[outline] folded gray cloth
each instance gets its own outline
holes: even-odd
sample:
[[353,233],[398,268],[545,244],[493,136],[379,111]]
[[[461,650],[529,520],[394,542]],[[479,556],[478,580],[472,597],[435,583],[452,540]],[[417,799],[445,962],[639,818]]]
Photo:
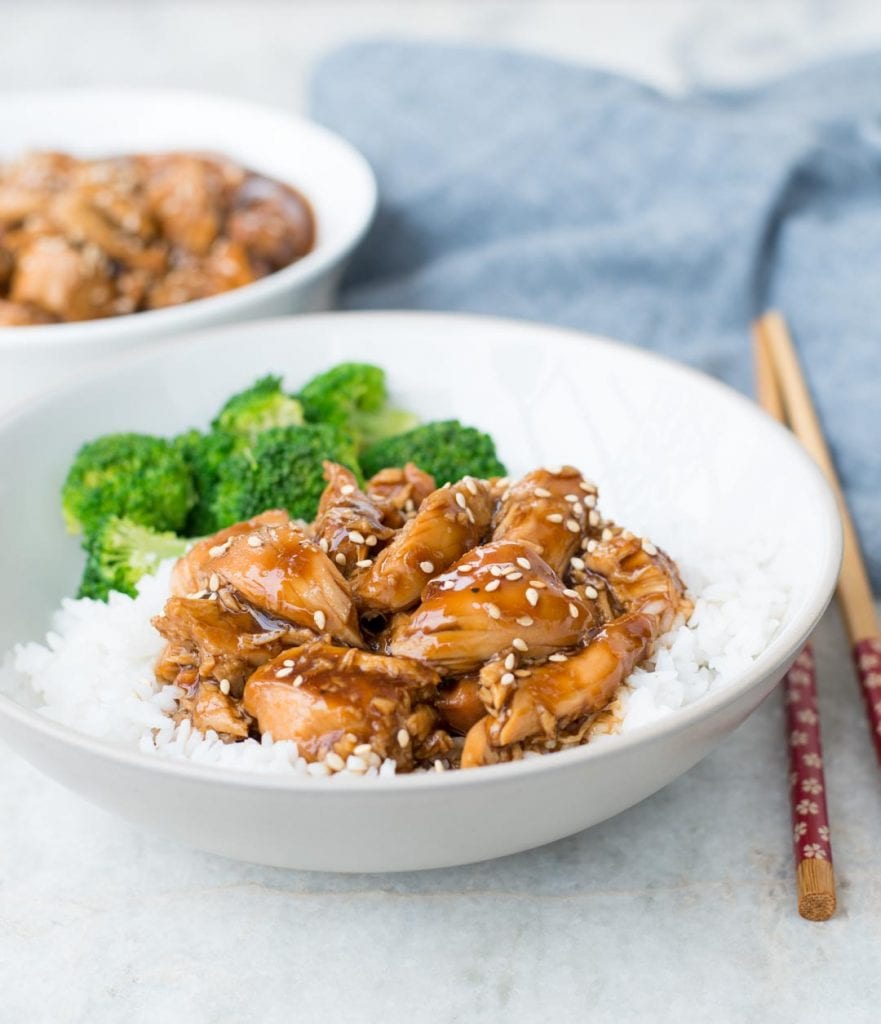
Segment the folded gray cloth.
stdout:
[[375,226],[353,263],[341,297],[344,307],[470,310],[547,321],[609,335],[689,362],[744,390],[751,390],[750,319],[771,304],[782,309],[793,328],[866,550],[877,592],[881,587],[881,374],[878,367],[881,296],[881,56],[871,55],[822,65],[755,91],[673,99],[614,75],[512,52],[400,42],[373,42],[348,47],[326,58],[316,71],[312,92],[314,116],[352,140],[366,154],[378,176],[382,201]]

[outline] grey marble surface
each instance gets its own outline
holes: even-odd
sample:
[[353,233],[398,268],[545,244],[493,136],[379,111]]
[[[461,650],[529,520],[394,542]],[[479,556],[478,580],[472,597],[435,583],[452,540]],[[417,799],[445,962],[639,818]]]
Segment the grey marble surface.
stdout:
[[[796,915],[780,698],[776,693],[728,742],[679,781],[615,820],[543,849],[486,864],[420,874],[370,877],[303,874],[231,862],[145,835],[93,808],[0,747],[0,1022],[74,1022],[409,1021],[654,1021],[871,1022],[881,1006],[881,786],[838,618],[833,611],[817,635],[825,750],[840,909],[825,925],[805,922]],[[230,0],[2,3],[3,29],[0,89],[116,82],[192,86],[302,107],[309,66],[320,51],[360,34],[393,31],[527,46],[628,71],[670,90],[701,81],[749,81],[814,56],[881,43],[881,6],[865,2],[699,3],[689,0],[567,2],[252,3]]]

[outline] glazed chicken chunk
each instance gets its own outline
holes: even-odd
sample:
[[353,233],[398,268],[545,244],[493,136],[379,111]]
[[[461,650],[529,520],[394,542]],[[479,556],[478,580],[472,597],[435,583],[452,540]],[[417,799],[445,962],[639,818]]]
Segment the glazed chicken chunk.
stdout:
[[249,605],[279,620],[335,638],[353,646],[360,646],[361,640],[357,615],[348,583],[318,544],[305,536],[294,524],[288,523],[230,537],[212,563],[213,571],[209,584],[226,584]]
[[410,607],[418,601],[428,581],[443,571],[465,552],[478,543],[488,528],[492,512],[492,503],[487,482],[467,477],[456,484],[439,489],[424,500],[417,513],[400,531],[355,584],[356,597],[362,610],[373,614],[395,612]]
[[381,510],[359,487],[354,474],[346,468],[335,463],[325,461],[324,468],[328,485],[321,497],[314,526],[314,535],[321,549],[330,556],[344,576],[348,577],[357,569],[368,569],[381,547],[389,540],[394,531],[384,524]]
[[470,551],[447,572],[432,580],[425,590],[422,603],[411,615],[401,616],[394,620],[387,648],[393,655],[419,658],[447,676],[471,672],[496,655],[512,648],[539,658],[575,644],[595,621],[590,608],[574,590],[568,590],[530,544],[499,540]]
[[436,715],[429,703],[439,680],[435,672],[417,662],[317,642],[284,652],[250,677],[244,692],[244,710],[256,720],[261,732],[270,732],[274,739],[294,739],[302,755],[313,761],[333,750],[340,757],[370,751],[383,758],[391,757],[404,767],[423,757],[447,752],[450,744],[443,734],[435,735]]
[[429,474],[424,472],[412,463],[408,463],[402,468],[387,468],[380,471],[367,482],[366,489],[367,496],[382,510],[383,522],[393,529],[398,529],[419,510],[423,502],[436,488],[435,479]]
[[553,571],[562,576],[572,556],[580,549],[585,532],[598,528],[601,518],[596,510],[597,490],[578,470],[567,466],[558,470],[538,469],[528,474],[505,491],[494,520],[493,539],[519,541],[531,544]]

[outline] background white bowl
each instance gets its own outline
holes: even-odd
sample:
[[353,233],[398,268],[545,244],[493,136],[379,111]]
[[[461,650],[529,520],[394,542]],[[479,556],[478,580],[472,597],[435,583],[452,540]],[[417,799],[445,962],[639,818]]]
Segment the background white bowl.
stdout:
[[356,150],[337,135],[306,119],[244,101],[181,91],[123,89],[6,94],[0,103],[0,164],[33,149],[55,149],[86,158],[166,150],[197,150],[221,152],[247,167],[293,185],[310,201],[316,218],[316,247],[301,260],[259,281],[227,293],[175,307],[102,320],[44,326],[0,328],[0,408],[93,361],[148,340],[211,325],[329,308],[347,259],[368,228],[376,206],[376,182],[368,164]]
[[547,462],[574,462],[599,481],[602,509],[665,544],[673,520],[699,531],[721,547],[756,530],[777,545],[794,597],[779,634],[748,671],[730,685],[658,722],[608,741],[534,760],[469,771],[372,779],[323,780],[260,776],[160,759],[86,738],[0,695],[0,734],[35,765],[84,796],[140,825],[229,856],[289,867],[349,871],[402,870],[452,865],[515,852],[574,833],[631,806],[686,771],[744,719],[770,691],[814,627],[831,597],[840,558],[840,531],[834,502],[822,477],[796,442],[743,397],[705,376],[638,350],[568,331],[486,318],[433,314],[368,313],[314,316],[226,327],[134,354],[100,375],[83,378],[0,423],[0,570],[10,596],[0,617],[0,651],[45,633],[52,609],[77,586],[82,557],[61,526],[57,493],[79,443],[105,431],[134,430],[171,433],[206,422],[223,398],[264,371],[284,372],[291,388],[337,359],[368,358],[387,367],[397,396],[426,417],[454,416],[492,430],[513,473]]

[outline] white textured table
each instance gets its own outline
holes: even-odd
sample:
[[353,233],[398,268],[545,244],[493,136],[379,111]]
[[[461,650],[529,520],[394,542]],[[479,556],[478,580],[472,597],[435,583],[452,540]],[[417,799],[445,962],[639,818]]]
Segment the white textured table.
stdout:
[[[816,639],[840,911],[822,926],[804,922],[795,913],[780,700],[777,694],[715,754],[651,800],[588,832],[529,854],[460,869],[381,877],[300,874],[229,862],[144,835],[80,801],[0,748],[0,1022],[53,1022],[402,1021],[414,1022],[572,1020],[875,1022],[880,1016],[881,788],[837,616],[825,620]],[[196,86],[302,106],[306,73],[316,53],[350,37],[389,30],[525,45],[626,70],[673,90],[695,81],[747,81],[817,55],[881,42],[881,8],[867,3],[776,3],[740,6],[690,3],[362,3],[128,2],[120,3],[42,3],[6,10],[0,88],[117,82]]]

